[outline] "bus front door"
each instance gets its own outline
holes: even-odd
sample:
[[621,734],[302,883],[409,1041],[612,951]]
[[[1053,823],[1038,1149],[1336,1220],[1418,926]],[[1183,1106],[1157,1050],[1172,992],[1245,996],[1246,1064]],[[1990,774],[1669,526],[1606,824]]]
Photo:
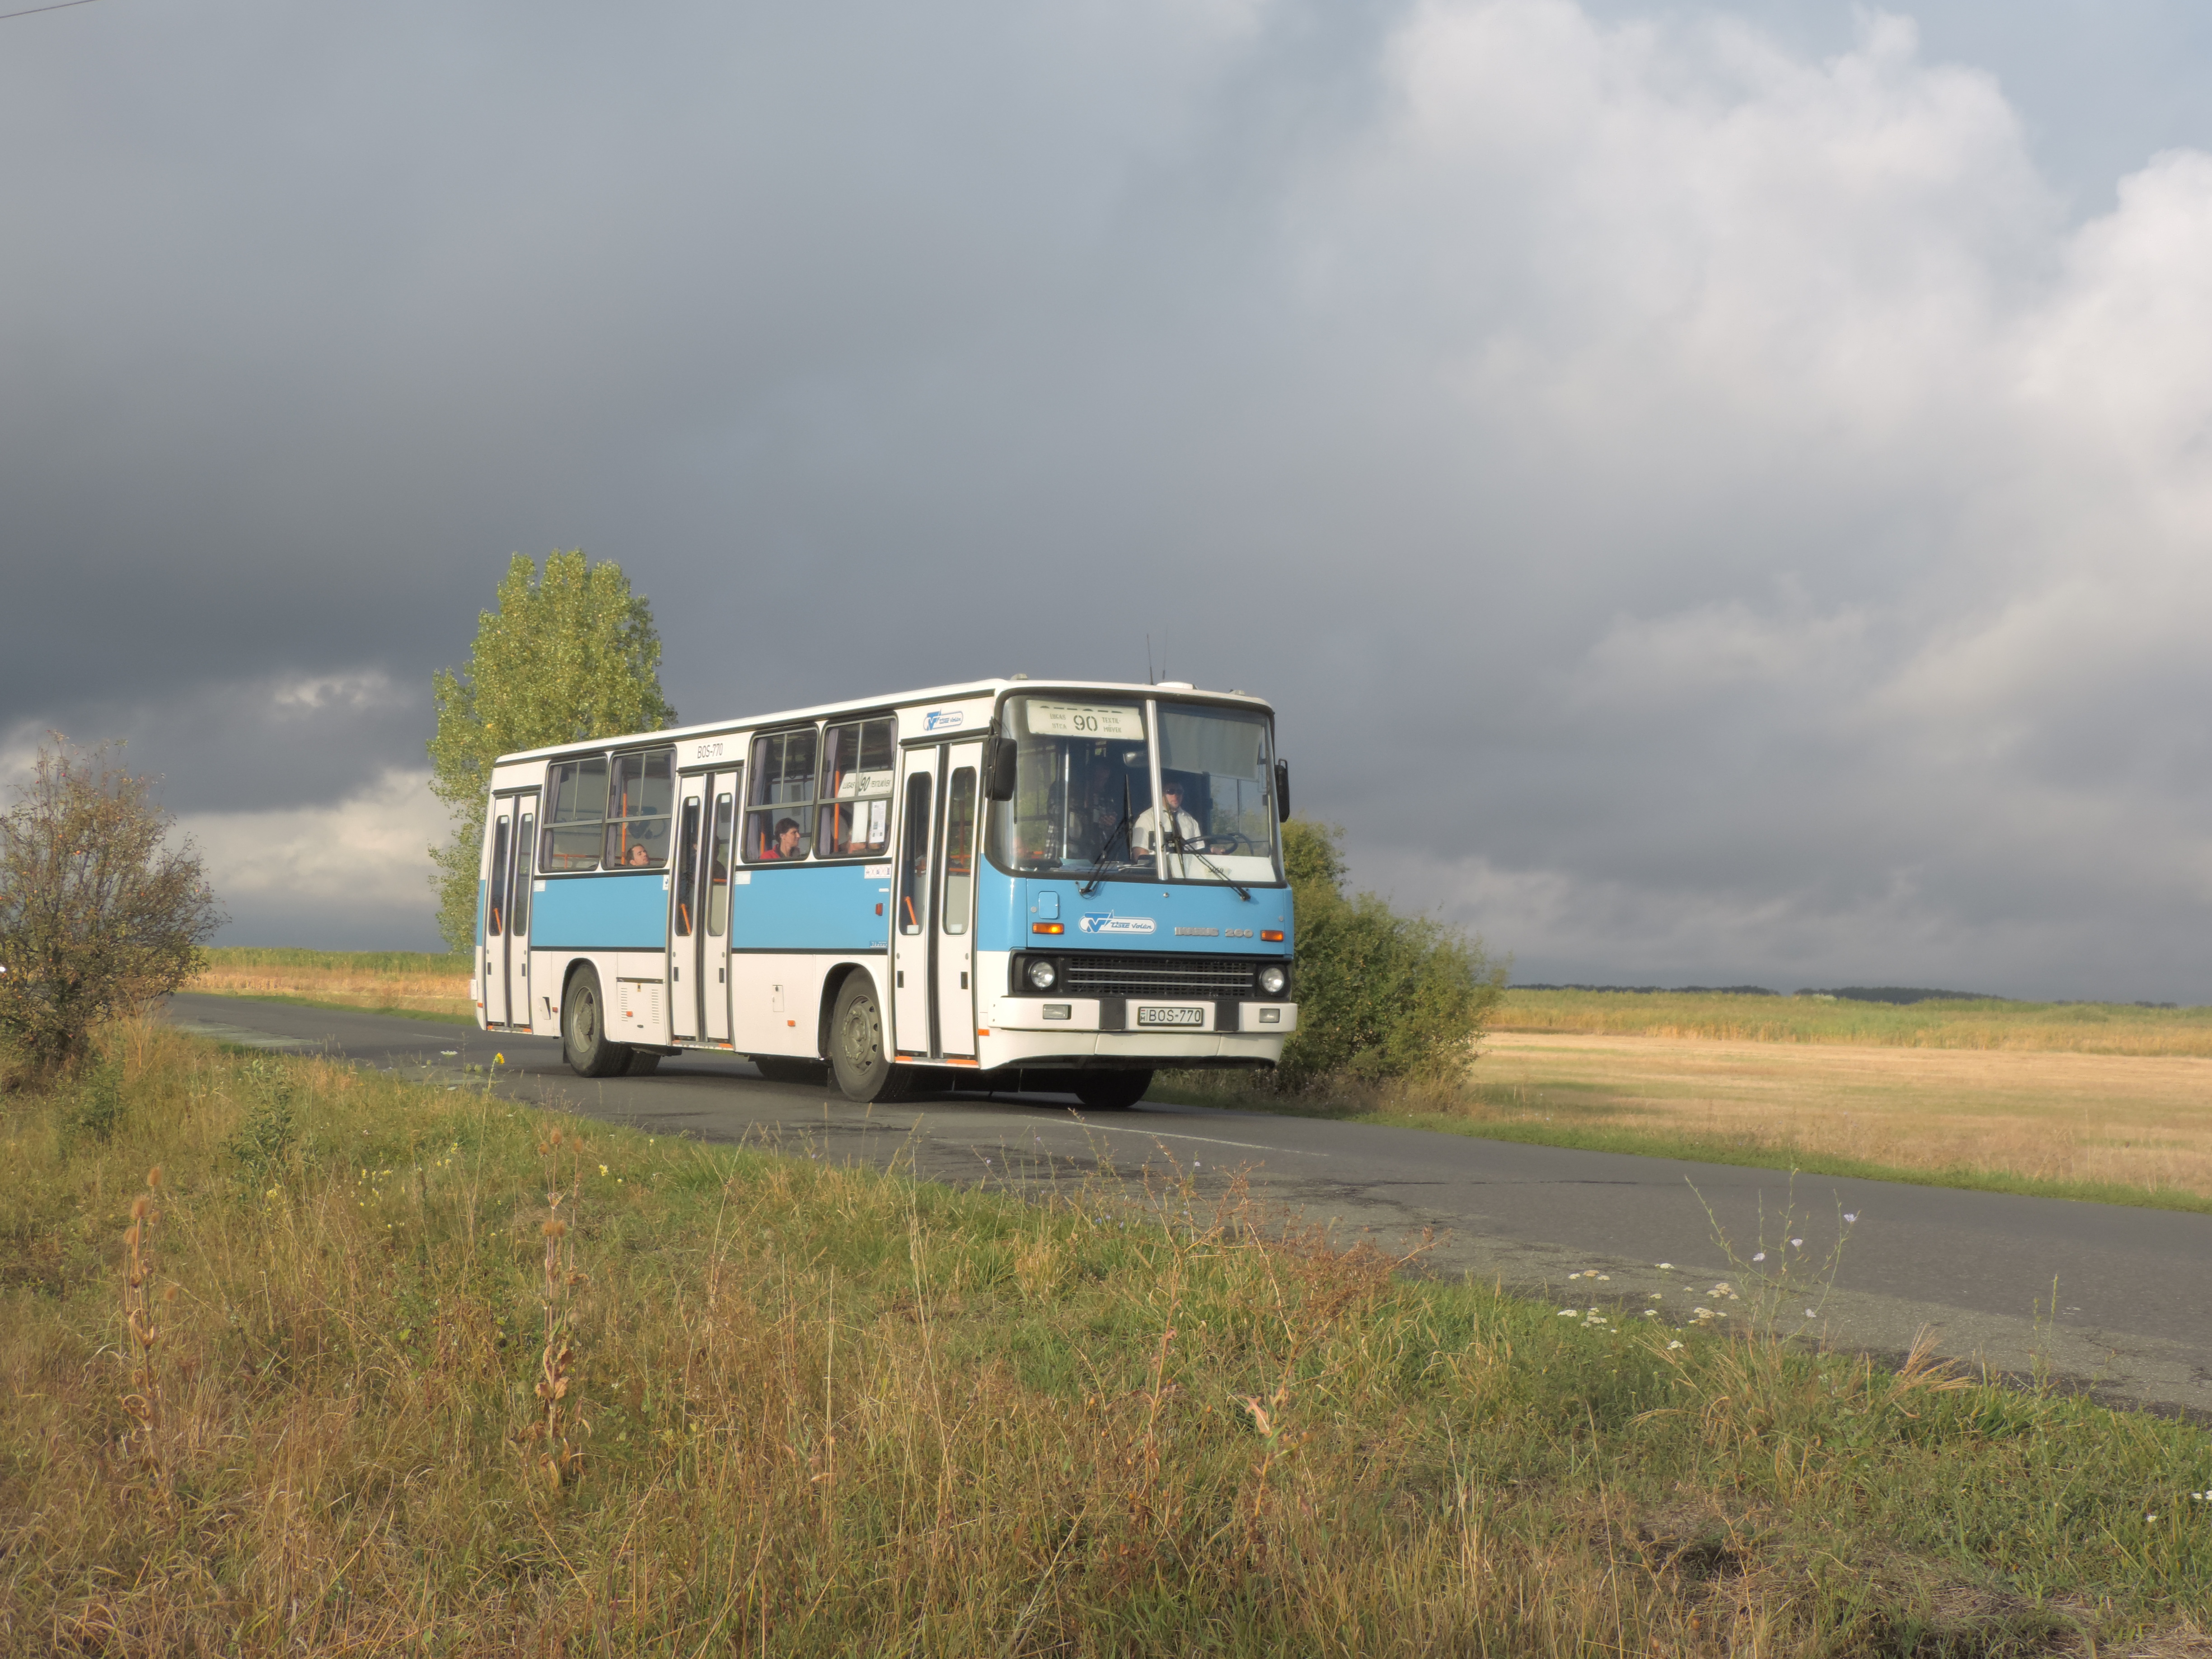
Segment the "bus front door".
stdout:
[[892,1044],[898,1055],[930,1058],[940,1053],[934,995],[938,935],[933,912],[939,823],[938,788],[942,745],[914,745],[902,750],[898,833],[894,866],[890,947]]
[[899,841],[895,865],[894,922],[890,935],[894,1043],[896,1053],[906,1057],[965,1057],[975,1054],[972,934],[981,744],[915,745],[903,751]]
[[488,825],[489,854],[486,875],[483,953],[479,982],[485,1024],[489,1027],[530,1024],[528,932],[538,797],[532,795],[495,798]]
[[972,927],[975,902],[975,864],[979,824],[979,776],[982,744],[969,742],[939,750],[939,775],[942,778],[938,885],[935,967],[936,1004],[934,1012],[939,1052],[949,1056],[973,1056],[976,1053]]

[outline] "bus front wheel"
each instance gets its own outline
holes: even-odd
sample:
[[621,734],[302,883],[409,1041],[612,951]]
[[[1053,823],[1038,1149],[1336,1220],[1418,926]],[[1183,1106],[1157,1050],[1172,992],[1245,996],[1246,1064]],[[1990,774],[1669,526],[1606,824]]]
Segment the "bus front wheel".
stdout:
[[873,981],[864,972],[854,972],[840,988],[832,1017],[830,1038],[831,1064],[841,1091],[855,1102],[900,1099],[908,1092],[911,1079],[911,1068],[893,1063],[885,1039],[884,1024]]
[[1079,1073],[1073,1091],[1083,1104],[1093,1109],[1122,1109],[1134,1105],[1144,1097],[1154,1077],[1152,1070],[1111,1070]]
[[605,1029],[604,1000],[596,971],[588,966],[580,969],[571,979],[563,997],[562,1026],[564,1058],[576,1073],[586,1078],[604,1078],[622,1073],[630,1062],[629,1047],[611,1041]]

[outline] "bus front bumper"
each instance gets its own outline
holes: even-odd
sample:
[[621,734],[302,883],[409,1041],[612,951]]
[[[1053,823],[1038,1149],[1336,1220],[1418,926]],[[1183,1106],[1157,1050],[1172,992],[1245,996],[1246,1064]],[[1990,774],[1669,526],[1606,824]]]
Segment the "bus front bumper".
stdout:
[[1112,999],[1000,997],[987,1005],[981,1027],[987,1032],[1091,1033],[1139,1040],[1130,1052],[1141,1052],[1142,1039],[1237,1036],[1279,1041],[1297,1030],[1297,1003],[1157,998]]

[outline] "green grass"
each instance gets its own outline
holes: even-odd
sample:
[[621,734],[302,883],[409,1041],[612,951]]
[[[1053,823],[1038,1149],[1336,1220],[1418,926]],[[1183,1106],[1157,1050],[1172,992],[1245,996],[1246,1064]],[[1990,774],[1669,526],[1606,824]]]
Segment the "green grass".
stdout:
[[285,947],[211,947],[205,951],[210,965],[235,968],[306,969],[377,975],[457,975],[465,981],[473,972],[473,957],[471,952],[336,951]]
[[216,995],[244,1001],[263,1002],[360,1013],[367,1012],[423,1021],[477,1027],[477,1021],[469,1014],[388,1005],[365,1007],[362,1003],[277,993],[244,992],[195,987],[193,994]]
[[[1072,1183],[1024,1169],[1005,1189],[950,1188],[790,1156],[660,1139],[309,1059],[241,1057],[143,1024],[120,1033],[83,1089],[0,1104],[0,1648],[32,1651],[1107,1654],[2028,1653],[2179,1627],[2212,1577],[2212,1439],[2202,1429],[2063,1397],[1635,1319],[1393,1276],[1389,1259],[1283,1228],[1230,1192]],[[142,1361],[123,1322],[124,1227],[157,1161],[148,1289],[163,1334]]]

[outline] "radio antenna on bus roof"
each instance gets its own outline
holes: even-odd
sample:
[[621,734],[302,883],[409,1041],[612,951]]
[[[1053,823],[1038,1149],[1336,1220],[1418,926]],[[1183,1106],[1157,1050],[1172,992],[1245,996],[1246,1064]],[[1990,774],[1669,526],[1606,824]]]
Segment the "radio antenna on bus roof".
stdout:
[[1156,684],[1156,678],[1152,665],[1152,654],[1151,637],[1148,631],[1146,637],[1147,660],[1147,685]]

